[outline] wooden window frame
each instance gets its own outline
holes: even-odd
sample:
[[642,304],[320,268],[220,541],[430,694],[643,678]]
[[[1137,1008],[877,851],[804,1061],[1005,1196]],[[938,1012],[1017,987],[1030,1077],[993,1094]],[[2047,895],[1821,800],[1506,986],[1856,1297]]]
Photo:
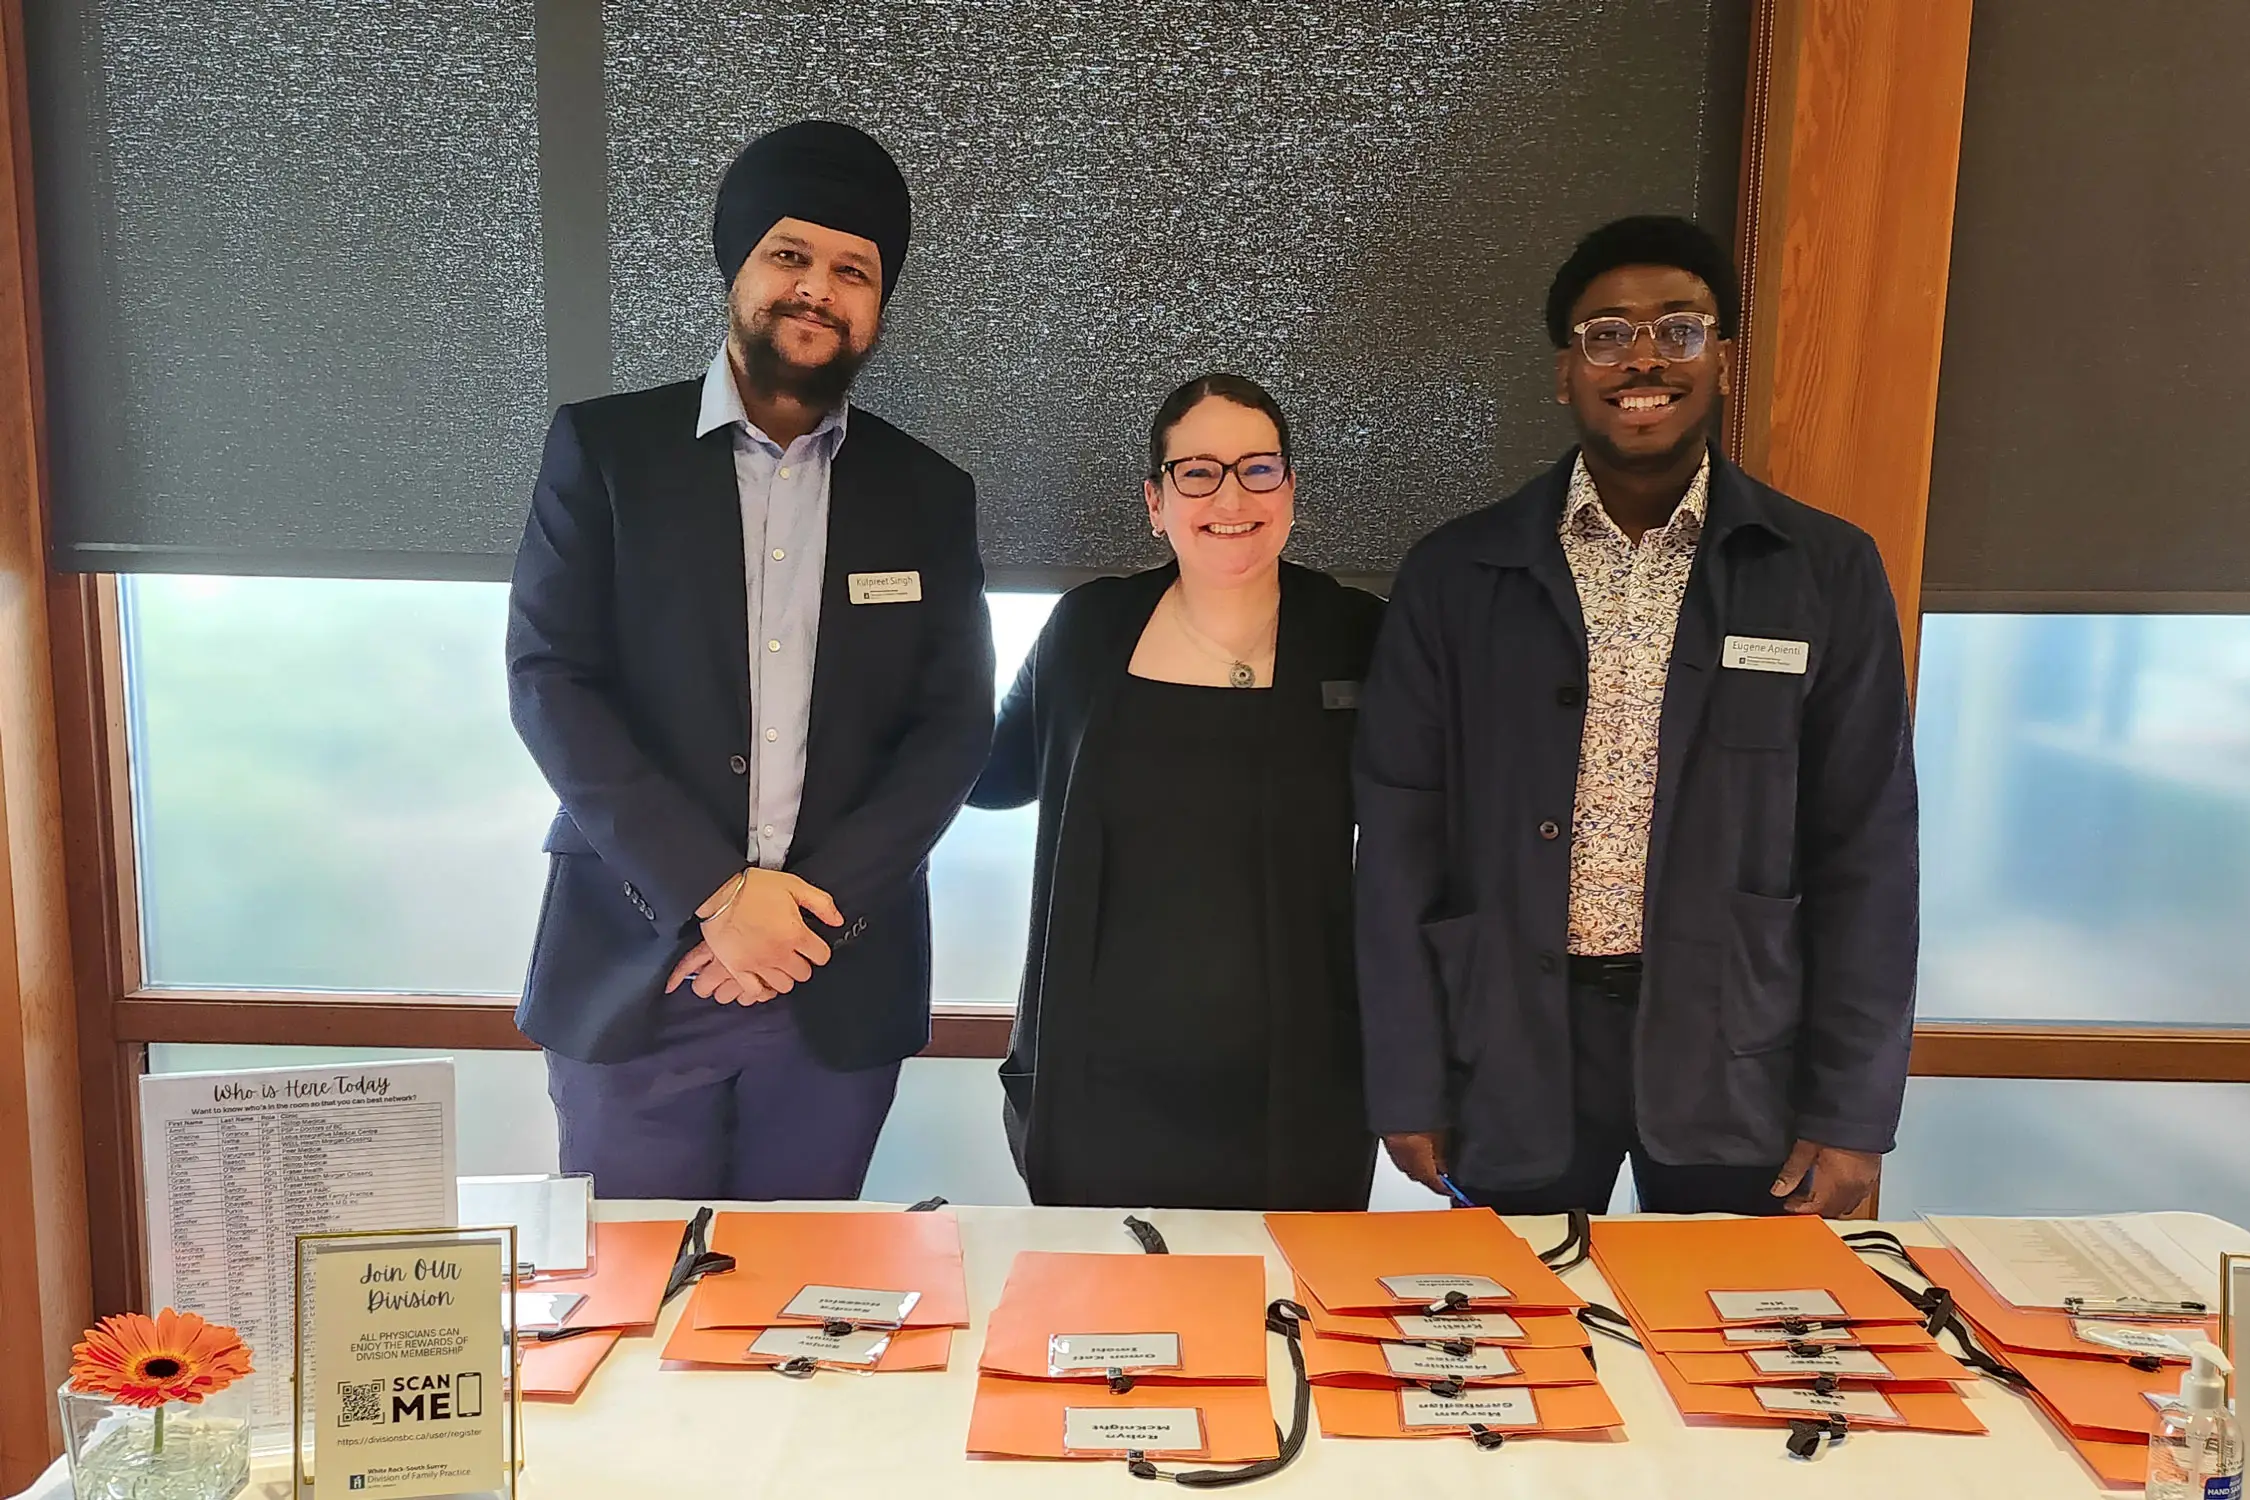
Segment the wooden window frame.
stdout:
[[[1945,266],[1969,0],[1901,0],[1896,13],[1843,0],[1759,0],[1755,14],[1738,235],[1748,304],[1731,446],[1754,471],[1866,525],[1883,543],[1907,626],[1914,624]],[[528,1048],[504,996],[278,992],[149,986],[144,969],[117,580],[51,572],[48,593],[95,1306],[104,1312],[140,1305],[145,1289],[136,1088],[151,1043],[203,1043],[508,1050]],[[1912,1065],[1916,1076],[2250,1083],[2250,1030],[1944,1023],[1917,1026]],[[1006,1049],[1013,1008],[1002,1005],[940,1005],[926,1056],[1000,1058]],[[1806,336],[1807,328],[1848,319],[1921,383],[1886,386],[1892,404],[1870,409],[1858,385],[1820,363],[1839,347],[1868,352],[1856,338]],[[1790,191],[1803,181],[1872,173],[1873,210],[1853,194]],[[1909,454],[1876,482],[1849,467],[1851,455]],[[1872,264],[1904,259],[1909,274],[1873,275]],[[16,190],[28,202],[28,162],[18,155]]]

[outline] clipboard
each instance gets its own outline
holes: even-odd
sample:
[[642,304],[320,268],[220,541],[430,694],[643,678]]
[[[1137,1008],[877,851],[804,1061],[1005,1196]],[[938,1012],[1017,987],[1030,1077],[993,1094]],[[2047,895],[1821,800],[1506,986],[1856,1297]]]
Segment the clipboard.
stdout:
[[[1313,1398],[1323,1438],[1395,1439],[1464,1436],[1469,1432],[1468,1420],[1446,1425],[1408,1425],[1399,1389],[1316,1383]],[[1602,1387],[1598,1383],[1546,1387],[1510,1393],[1527,1399],[1535,1418],[1530,1424],[1494,1427],[1506,1435],[1579,1435],[1609,1433],[1622,1439],[1623,1419]],[[1442,1411],[1435,1403],[1423,1403],[1422,1411]]]
[[[2076,1318],[2063,1312],[2017,1309],[1999,1299],[1954,1250],[1916,1246],[1915,1259],[1929,1279],[1952,1294],[1958,1309],[1997,1350],[2009,1355],[2024,1353],[2071,1356],[2120,1361],[2131,1358],[2133,1352],[2079,1337],[2078,1325],[2102,1322],[2098,1317]],[[2184,1343],[2217,1336],[2218,1321],[2209,1319],[2175,1324],[2133,1323],[2135,1330],[2170,1332]],[[2157,1356],[2177,1365],[2187,1362],[2185,1354]]]
[[1033,1380],[979,1373],[966,1448],[972,1456],[1042,1459],[1117,1460],[1126,1457],[1125,1449],[1073,1450],[1064,1442],[1070,1411],[1124,1412],[1153,1410],[1197,1412],[1201,1448],[1152,1447],[1142,1450],[1149,1459],[1239,1463],[1277,1458],[1280,1445],[1265,1383],[1138,1384],[1124,1393],[1075,1381]]
[[1326,1308],[1353,1313],[1387,1314],[1396,1310],[1422,1311],[1449,1300],[1448,1288],[1457,1293],[1459,1309],[1573,1311],[1586,1305],[1497,1215],[1487,1209],[1382,1213],[1269,1213],[1265,1219],[1269,1233],[1299,1279]]
[[1855,1254],[1824,1221],[1799,1215],[1767,1218],[1596,1220],[1590,1230],[1592,1257],[1637,1329],[1653,1331],[1709,1330],[1744,1324],[1771,1324],[1793,1315],[1821,1321],[1895,1323],[1916,1321],[1916,1311]]
[[[1268,1367],[1264,1260],[1257,1256],[1066,1253],[1024,1251],[1015,1256],[999,1302],[989,1317],[979,1370],[1029,1379],[1105,1380],[1113,1367],[1153,1381],[1265,1381]],[[1117,1363],[1087,1362],[1066,1350],[1073,1336],[1113,1336]]]
[[736,1270],[703,1278],[682,1321],[701,1329],[752,1329],[822,1321],[816,1317],[787,1315],[783,1311],[809,1287],[867,1288],[920,1294],[898,1325],[905,1328],[966,1327],[969,1321],[958,1222],[943,1210],[925,1213],[871,1212],[731,1212],[716,1216],[710,1243],[712,1251],[735,1256]]

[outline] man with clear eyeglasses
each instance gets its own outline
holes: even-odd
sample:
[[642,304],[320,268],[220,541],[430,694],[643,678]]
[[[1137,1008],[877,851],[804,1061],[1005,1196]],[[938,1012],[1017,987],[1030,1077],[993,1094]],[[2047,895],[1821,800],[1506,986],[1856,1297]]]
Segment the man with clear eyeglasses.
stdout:
[[1442,526],[1403,562],[1363,695],[1356,765],[1358,951],[1371,1121],[1401,1171],[1439,1194],[1512,1213],[1603,1212],[1627,1160],[1646,1211],[1847,1214],[1867,1199],[1894,1136],[1907,1074],[1917,947],[1916,799],[1901,632],[1878,550],[1865,532],[1753,481],[1713,446],[1731,376],[1740,291],[1728,256],[1707,232],[1679,218],[1635,217],[1584,238],[1555,278],[1546,304],[1558,402],[1570,409],[1580,446],[1513,497]]

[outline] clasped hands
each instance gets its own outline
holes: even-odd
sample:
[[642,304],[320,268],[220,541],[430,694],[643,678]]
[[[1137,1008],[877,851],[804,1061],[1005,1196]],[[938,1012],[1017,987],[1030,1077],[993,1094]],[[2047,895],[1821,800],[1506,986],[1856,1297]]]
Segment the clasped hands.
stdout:
[[698,908],[701,938],[677,964],[666,983],[667,994],[688,983],[697,995],[726,1004],[757,1004],[787,992],[831,958],[831,947],[803,919],[808,912],[833,928],[844,925],[840,911],[828,893],[787,872],[750,868],[727,882]]

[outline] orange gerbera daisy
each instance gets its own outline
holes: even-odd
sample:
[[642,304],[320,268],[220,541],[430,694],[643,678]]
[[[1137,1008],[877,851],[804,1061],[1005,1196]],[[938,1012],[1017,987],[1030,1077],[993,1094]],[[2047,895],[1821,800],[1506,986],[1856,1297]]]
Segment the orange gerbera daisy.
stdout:
[[253,1372],[249,1351],[233,1328],[208,1323],[199,1315],[164,1309],[153,1319],[140,1313],[105,1317],[72,1349],[71,1388],[76,1391],[104,1396],[117,1403],[153,1409],[173,1401],[197,1403]]

